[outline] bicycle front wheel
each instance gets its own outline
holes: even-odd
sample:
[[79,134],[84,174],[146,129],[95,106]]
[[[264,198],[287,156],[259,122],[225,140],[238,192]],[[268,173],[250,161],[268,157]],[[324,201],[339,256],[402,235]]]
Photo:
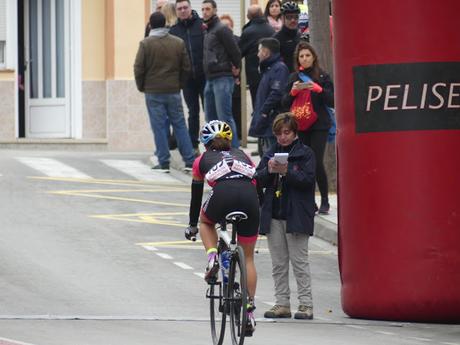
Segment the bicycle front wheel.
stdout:
[[213,343],[215,345],[221,345],[224,339],[226,318],[225,307],[224,294],[223,290],[222,283],[217,281],[209,285],[208,293],[208,297],[210,300],[210,314],[211,332]]
[[244,345],[245,331],[247,320],[247,279],[245,259],[243,250],[239,245],[232,257],[230,267],[228,289],[229,289],[228,293],[230,305],[230,326],[233,345]]

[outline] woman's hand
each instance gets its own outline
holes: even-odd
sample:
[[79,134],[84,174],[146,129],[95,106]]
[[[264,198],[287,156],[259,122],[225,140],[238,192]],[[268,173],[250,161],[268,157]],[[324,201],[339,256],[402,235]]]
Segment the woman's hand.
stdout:
[[290,90],[294,90],[299,91],[303,89],[304,88],[301,82],[299,81],[295,81],[292,86],[292,89]]
[[268,169],[270,173],[278,173],[284,176],[285,174],[286,176],[288,164],[281,164],[277,162],[274,158],[271,158],[268,162]]
[[305,87],[309,89],[311,91],[317,93],[321,93],[323,91],[322,87],[318,84],[314,82],[310,81],[310,82],[305,83]]

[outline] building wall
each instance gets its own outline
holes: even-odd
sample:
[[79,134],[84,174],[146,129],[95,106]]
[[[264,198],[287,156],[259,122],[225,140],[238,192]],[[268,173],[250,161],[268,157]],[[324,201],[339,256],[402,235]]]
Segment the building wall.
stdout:
[[15,80],[14,82],[15,74],[11,71],[4,71],[0,71],[0,140],[11,140],[15,138],[15,120],[14,116],[15,112]]
[[137,91],[133,78],[133,65],[139,42],[143,37],[146,13],[145,0],[84,0],[82,12],[83,28],[83,138],[107,138],[109,150],[144,150],[153,151],[153,140],[143,95]]
[[107,138],[107,108],[106,85],[106,0],[83,0],[82,3],[82,106],[82,137],[85,139],[103,139]]

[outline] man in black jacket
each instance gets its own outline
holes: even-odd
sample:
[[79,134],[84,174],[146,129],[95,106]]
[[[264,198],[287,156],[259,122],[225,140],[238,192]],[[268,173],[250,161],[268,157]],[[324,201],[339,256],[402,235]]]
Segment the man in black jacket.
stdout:
[[233,37],[232,31],[226,26],[221,23],[217,13],[217,6],[215,0],[204,0],[202,4],[202,10],[203,20],[207,27],[204,39],[203,62],[203,66],[206,79],[205,93],[205,113],[207,122],[218,119],[225,122],[231,127],[233,134],[232,143],[232,147],[239,148],[239,143],[236,125],[232,112],[232,95],[234,87],[234,77],[239,74],[241,55],[240,51]]
[[275,32],[263,15],[262,8],[258,5],[252,5],[248,8],[247,17],[249,21],[243,28],[242,34],[239,43],[240,50],[242,55],[245,59],[246,74],[249,86],[253,106],[255,106],[257,90],[260,81],[259,64],[259,60],[257,56],[258,50],[258,44],[260,39],[273,36]]
[[188,122],[188,128],[191,141],[196,152],[198,149],[199,140],[200,120],[199,116],[200,110],[200,96],[204,104],[204,94],[205,80],[203,68],[203,42],[204,34],[202,26],[203,24],[202,20],[194,10],[192,10],[190,0],[176,0],[176,11],[178,18],[177,24],[171,27],[170,34],[174,35],[182,39],[185,43],[191,63],[191,74],[182,91],[186,103],[189,111]]
[[281,56],[288,68],[290,73],[294,72],[294,52],[296,47],[300,40],[300,34],[298,28],[300,9],[296,2],[290,1],[283,4],[281,8],[283,26],[281,30],[273,36],[280,41],[280,50]]

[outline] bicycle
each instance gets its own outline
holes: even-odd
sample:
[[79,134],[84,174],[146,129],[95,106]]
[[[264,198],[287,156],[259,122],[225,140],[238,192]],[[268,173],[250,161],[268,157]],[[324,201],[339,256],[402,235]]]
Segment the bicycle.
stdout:
[[[210,302],[210,319],[212,340],[214,345],[222,345],[225,333],[227,316],[229,317],[230,323],[230,328],[233,345],[244,345],[244,340],[246,335],[250,336],[250,333],[246,334],[248,294],[247,291],[247,278],[244,251],[236,242],[237,227],[239,222],[248,218],[244,212],[236,211],[226,215],[225,220],[232,224],[232,233],[231,238],[224,223],[218,230],[218,255],[220,266],[217,274],[207,282],[209,286],[206,293],[206,297]],[[223,274],[221,258],[224,251],[228,251],[230,264],[227,278]]]

